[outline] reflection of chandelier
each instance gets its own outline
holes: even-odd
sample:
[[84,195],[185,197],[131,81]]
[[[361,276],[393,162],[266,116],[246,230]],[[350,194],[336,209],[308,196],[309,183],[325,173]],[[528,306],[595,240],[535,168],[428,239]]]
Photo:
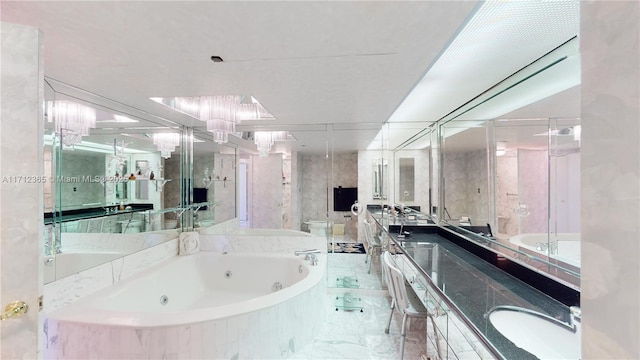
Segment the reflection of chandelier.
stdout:
[[260,156],[264,157],[269,155],[271,148],[275,141],[283,141],[287,139],[287,131],[259,131],[254,133],[254,141],[256,145]]
[[273,116],[253,98],[249,96],[235,95],[227,95],[225,96],[204,96],[200,97],[199,108],[199,119],[207,122],[207,130],[213,133],[214,141],[220,144],[228,142],[228,133],[236,133],[236,126],[242,120],[254,120],[266,118],[273,118]]
[[87,106],[64,100],[58,101],[52,101],[48,102],[48,115],[53,117],[55,124],[55,132],[61,137],[63,144],[71,148],[82,141],[82,136],[89,135],[89,128],[95,128],[96,122],[96,110]]
[[180,140],[180,133],[153,133],[153,142],[156,146],[160,153],[163,158],[168,159],[171,155],[171,154],[179,144]]
[[220,95],[218,96],[182,97],[160,98],[150,98],[154,101],[206,122],[207,124],[207,130],[213,133],[214,141],[220,144],[227,142],[229,133],[236,133],[236,126],[242,120],[253,120],[274,119],[273,115],[266,110],[256,99],[251,96],[239,95]]

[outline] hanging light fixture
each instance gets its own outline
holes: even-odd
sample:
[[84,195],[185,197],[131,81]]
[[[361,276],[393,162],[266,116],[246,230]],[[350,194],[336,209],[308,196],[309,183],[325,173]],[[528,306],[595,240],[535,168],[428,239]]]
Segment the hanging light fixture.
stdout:
[[238,111],[247,109],[241,105],[242,96],[236,96],[230,95],[228,96],[204,96],[200,97],[199,108],[199,119],[207,123],[207,131],[212,132],[214,141],[220,144],[228,142],[228,134],[236,131],[236,126],[240,121]]
[[254,133],[254,143],[256,144],[259,156],[263,157],[268,156],[272,146],[276,141],[283,141],[287,140],[288,135],[288,131],[258,131]]
[[180,140],[180,133],[153,133],[153,142],[154,144],[160,152],[162,157],[166,159],[170,158],[171,154],[179,144]]
[[89,130],[96,127],[96,110],[90,107],[69,101],[65,100],[49,101],[47,105],[48,111],[48,115],[53,117],[55,124],[55,131],[61,138],[64,145],[72,148],[81,142],[83,136],[89,135]]
[[274,141],[272,137],[272,133],[268,131],[263,132],[254,132],[254,142],[257,146],[257,149],[259,153],[259,156],[263,157],[268,156]]

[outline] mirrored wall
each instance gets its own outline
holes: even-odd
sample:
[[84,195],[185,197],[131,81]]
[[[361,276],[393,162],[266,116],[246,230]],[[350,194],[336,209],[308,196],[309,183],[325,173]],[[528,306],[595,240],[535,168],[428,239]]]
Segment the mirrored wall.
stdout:
[[45,106],[44,165],[46,180],[44,186],[45,211],[44,215],[45,283],[64,277],[175,238],[181,230],[208,226],[236,217],[236,147],[216,144],[205,134],[194,134],[194,130],[122,104],[46,78]]
[[[499,119],[488,121],[451,121],[443,125],[441,130],[443,155],[442,178],[443,222],[467,235],[478,235],[502,253],[521,262],[546,273],[573,287],[579,287],[580,253],[580,119],[548,119]],[[468,236],[477,240],[479,236]]]

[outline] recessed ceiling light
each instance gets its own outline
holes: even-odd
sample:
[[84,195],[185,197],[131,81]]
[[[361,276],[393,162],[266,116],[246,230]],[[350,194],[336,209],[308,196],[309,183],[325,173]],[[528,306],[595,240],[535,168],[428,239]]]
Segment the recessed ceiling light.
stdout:
[[211,56],[211,60],[214,62],[223,62],[223,59],[219,56]]

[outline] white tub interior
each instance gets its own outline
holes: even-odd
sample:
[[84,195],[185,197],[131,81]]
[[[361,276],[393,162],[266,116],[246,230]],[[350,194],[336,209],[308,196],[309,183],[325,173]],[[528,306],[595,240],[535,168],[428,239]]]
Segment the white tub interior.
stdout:
[[[552,233],[551,242],[557,245],[557,250],[549,255],[551,257],[576,267],[580,267],[581,246],[580,233],[558,233],[553,235]],[[547,256],[548,253],[545,251],[537,250],[538,243],[547,244],[549,237],[547,233],[527,233],[517,235],[510,238],[509,241],[513,244],[525,249]]]

